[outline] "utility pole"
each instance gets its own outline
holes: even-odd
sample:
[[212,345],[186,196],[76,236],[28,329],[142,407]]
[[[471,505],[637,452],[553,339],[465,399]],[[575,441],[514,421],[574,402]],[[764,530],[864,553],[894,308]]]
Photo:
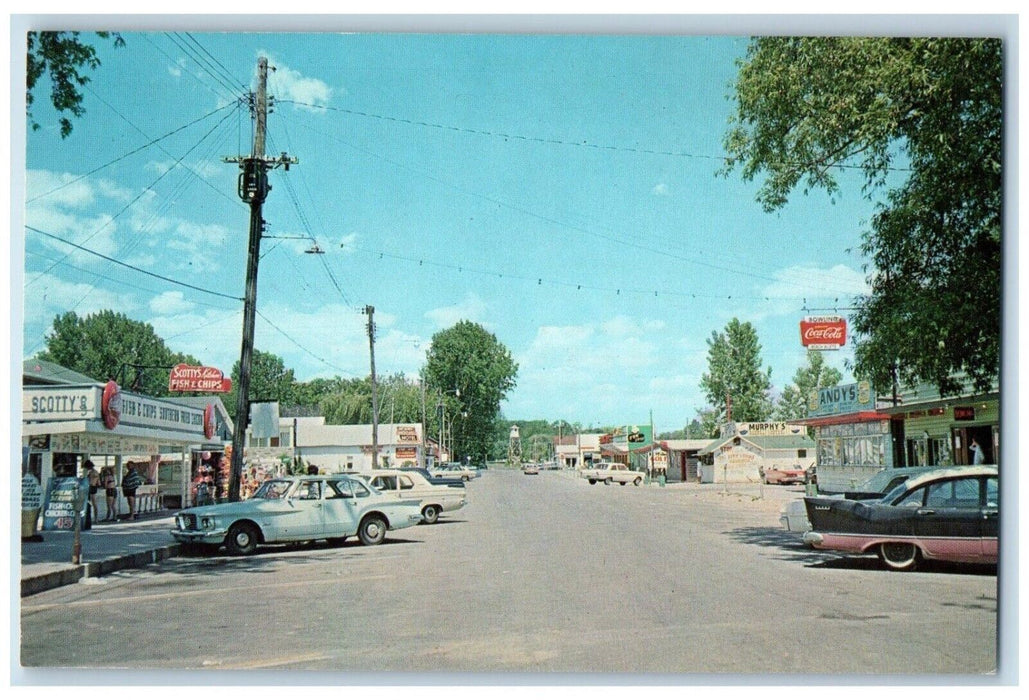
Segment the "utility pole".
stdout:
[[268,106],[267,85],[268,66],[267,58],[261,57],[258,62],[257,91],[250,96],[252,113],[255,123],[255,133],[252,154],[248,157],[240,156],[223,158],[224,162],[237,162],[240,167],[238,193],[241,199],[250,205],[250,225],[240,362],[240,371],[230,469],[229,501],[239,501],[245,436],[249,417],[249,390],[256,312],[257,278],[261,239],[264,226],[262,208],[270,187],[267,176],[267,170],[282,165],[286,171],[298,159],[289,157],[283,152],[279,157],[267,158],[264,153],[265,147]]
[[375,328],[373,318],[374,310],[373,306],[369,305],[365,307],[365,312],[368,316],[367,330],[369,339],[371,371],[372,416],[372,468],[376,470],[379,466],[378,461],[378,442],[377,438],[378,422],[378,403],[376,381],[374,346],[374,338]]

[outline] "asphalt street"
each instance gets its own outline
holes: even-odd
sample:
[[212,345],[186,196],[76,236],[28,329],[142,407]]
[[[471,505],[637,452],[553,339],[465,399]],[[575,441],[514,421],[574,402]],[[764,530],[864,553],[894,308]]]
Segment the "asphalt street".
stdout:
[[319,672],[332,680],[403,678],[395,674],[583,674],[599,680],[610,674],[656,674],[693,681],[760,674],[876,680],[955,674],[977,677],[997,668],[997,570],[939,565],[908,574],[883,571],[874,557],[847,558],[808,549],[777,523],[780,504],[803,493],[800,487],[752,487],[744,492],[707,487],[592,486],[566,472],[545,472],[533,477],[513,471],[491,470],[468,485],[470,505],[431,524],[395,531],[381,547],[363,547],[357,544],[266,547],[253,557],[179,557],[23,598],[21,660],[27,668],[138,669],[276,670],[290,673]]

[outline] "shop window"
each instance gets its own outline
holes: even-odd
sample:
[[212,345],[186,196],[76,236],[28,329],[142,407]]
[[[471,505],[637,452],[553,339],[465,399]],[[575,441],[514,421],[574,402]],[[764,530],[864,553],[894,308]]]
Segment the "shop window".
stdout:
[[797,458],[800,459],[805,459],[807,456],[807,450],[805,449],[798,449],[797,452]]

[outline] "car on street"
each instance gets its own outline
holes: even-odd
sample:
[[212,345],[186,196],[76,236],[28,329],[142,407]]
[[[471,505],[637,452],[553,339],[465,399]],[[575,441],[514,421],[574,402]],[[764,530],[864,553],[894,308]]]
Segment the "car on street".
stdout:
[[371,486],[385,494],[389,494],[397,498],[417,499],[421,506],[422,521],[428,524],[436,523],[441,513],[454,511],[464,507],[467,503],[466,489],[462,486],[457,488],[444,484],[433,484],[419,473],[399,470],[379,469],[363,474]]
[[593,464],[592,468],[583,470],[582,475],[591,485],[599,482],[609,485],[613,483],[619,483],[624,486],[628,483],[638,486],[642,483],[644,476],[642,472],[631,470],[627,465],[615,462],[601,462]]
[[377,492],[360,481],[344,475],[275,477],[263,483],[249,500],[190,508],[176,512],[171,537],[187,546],[212,551],[223,545],[233,554],[250,555],[262,544],[306,541],[324,539],[341,545],[349,537],[356,535],[363,545],[381,544],[387,531],[416,525],[422,518],[420,502],[412,498],[399,498]]
[[910,478],[877,501],[818,497],[804,498],[812,529],[803,536],[804,541],[816,548],[861,554],[875,552],[886,567],[895,570],[913,570],[922,559],[955,562],[996,564],[998,555],[999,507],[999,478],[997,466],[981,465],[943,468]]
[[466,482],[478,476],[478,470],[458,463],[443,463],[430,472],[435,476],[439,477],[460,478]]
[[423,476],[429,483],[450,486],[457,488],[463,488],[465,483],[463,479],[459,477],[449,477],[435,476],[427,469],[423,467],[399,467],[398,469],[401,471],[415,472]]
[[539,475],[539,466],[534,463],[528,463],[523,466],[522,470],[523,474],[530,475]]
[[[839,494],[818,494],[824,497],[845,498],[853,500],[878,500],[913,476],[926,473],[940,467],[908,467],[906,468],[887,468],[881,470],[853,489]],[[804,500],[799,498],[784,505],[780,511],[780,523],[786,530],[803,533],[811,529]]]
[[764,484],[779,484],[786,485],[807,483],[809,476],[807,470],[799,465],[792,466],[775,465],[767,467],[763,466],[759,467],[759,475]]

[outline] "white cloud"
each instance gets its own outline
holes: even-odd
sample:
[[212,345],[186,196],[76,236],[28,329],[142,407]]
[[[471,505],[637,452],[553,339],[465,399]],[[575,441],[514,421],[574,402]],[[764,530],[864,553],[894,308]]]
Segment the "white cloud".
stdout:
[[268,82],[269,92],[279,100],[288,100],[295,101],[298,108],[317,111],[329,103],[332,96],[332,89],[324,81],[314,78],[304,76],[298,71],[292,69],[284,63],[274,59],[266,52],[259,52],[259,55],[269,55],[269,75]]
[[451,306],[434,309],[425,313],[425,317],[432,321],[438,328],[447,328],[463,320],[473,321],[489,329],[490,325],[483,321],[487,311],[487,304],[476,294],[470,291],[460,303]]
[[196,306],[191,302],[185,300],[183,292],[178,291],[167,291],[151,299],[149,303],[150,310],[159,315],[180,314],[192,310]]

